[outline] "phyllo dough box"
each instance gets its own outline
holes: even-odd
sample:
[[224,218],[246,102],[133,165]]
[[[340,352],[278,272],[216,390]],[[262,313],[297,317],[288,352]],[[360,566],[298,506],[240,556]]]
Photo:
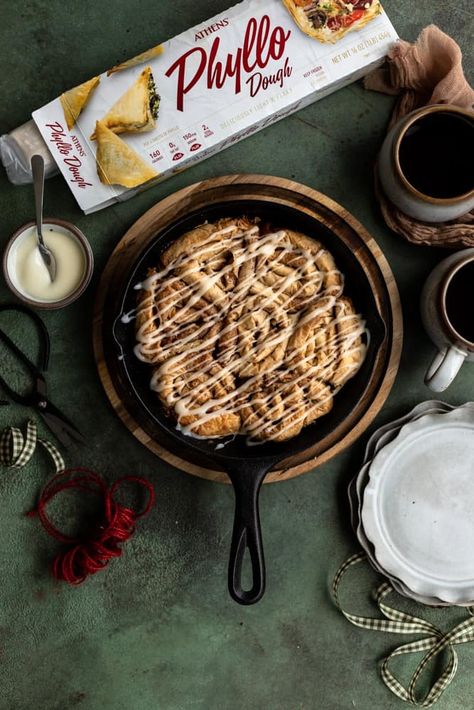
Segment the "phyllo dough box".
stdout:
[[[382,8],[364,21],[358,20],[343,37],[327,28],[317,38],[303,32],[283,0],[246,0],[213,18],[73,89],[33,113],[33,118],[81,208],[87,214],[130,197],[139,191],[169,177],[361,77],[381,63],[398,35]],[[346,24],[363,13],[355,2],[342,11],[341,21]],[[379,2],[374,1],[362,7],[363,12]]]

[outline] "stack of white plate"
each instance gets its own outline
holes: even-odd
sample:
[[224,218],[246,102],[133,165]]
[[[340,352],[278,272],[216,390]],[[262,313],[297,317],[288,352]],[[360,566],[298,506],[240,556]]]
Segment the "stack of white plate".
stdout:
[[457,408],[437,401],[428,401],[417,406],[407,415],[378,429],[369,440],[363,466],[348,488],[354,530],[372,565],[387,578],[400,594],[427,605],[470,606],[474,604],[474,401]]

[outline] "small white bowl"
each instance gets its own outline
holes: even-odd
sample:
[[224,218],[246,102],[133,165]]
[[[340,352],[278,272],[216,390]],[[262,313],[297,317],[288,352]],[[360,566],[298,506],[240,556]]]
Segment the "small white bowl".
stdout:
[[44,218],[43,225],[45,232],[49,227],[58,232],[63,233],[69,237],[73,237],[80,246],[84,257],[84,269],[82,277],[75,289],[62,299],[55,301],[35,299],[20,284],[17,276],[15,266],[18,247],[37,225],[34,221],[24,224],[15,231],[8,242],[3,255],[3,272],[7,285],[14,295],[27,305],[42,309],[52,310],[62,308],[69,305],[80,297],[87,287],[92,277],[94,262],[92,250],[89,243],[83,233],[74,225],[64,220],[53,218]]

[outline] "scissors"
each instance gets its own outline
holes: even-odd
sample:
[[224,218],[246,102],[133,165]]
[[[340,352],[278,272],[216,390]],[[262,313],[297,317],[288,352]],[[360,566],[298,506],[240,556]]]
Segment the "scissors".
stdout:
[[10,387],[0,373],[0,386],[8,397],[15,402],[35,409],[58,440],[67,448],[74,444],[85,444],[85,438],[75,426],[47,397],[47,385],[43,374],[48,368],[50,352],[50,338],[45,325],[40,317],[28,307],[18,304],[0,305],[0,312],[9,311],[16,311],[26,314],[34,323],[39,335],[39,344],[38,365],[37,367],[0,327],[0,340],[30,373],[32,380],[31,390],[26,394],[20,394]]

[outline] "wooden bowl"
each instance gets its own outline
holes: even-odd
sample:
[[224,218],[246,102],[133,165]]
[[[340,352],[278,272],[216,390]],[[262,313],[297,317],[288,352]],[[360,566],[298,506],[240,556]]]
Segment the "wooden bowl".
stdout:
[[[301,474],[327,461],[353,442],[365,431],[382,407],[394,382],[400,359],[403,334],[401,309],[397,287],[388,263],[376,242],[346,210],[329,198],[306,186],[281,178],[256,175],[232,175],[209,180],[184,188],[161,201],[142,216],[126,233],[113,252],[104,270],[97,293],[93,329],[94,350],[100,378],[112,406],[129,430],[142,444],[174,466],[186,472],[219,482],[228,482],[226,474],[209,466],[204,460],[188,460],[150,424],[146,412],[137,407],[130,393],[130,387],[121,374],[117,352],[110,347],[112,329],[133,267],[153,244],[159,234],[172,230],[173,226],[192,215],[196,223],[204,221],[210,209],[224,216],[230,212],[244,214],[257,210],[264,211],[271,221],[272,215],[287,212],[300,222],[313,225],[312,231],[324,233],[323,242],[335,256],[337,265],[344,272],[338,252],[348,254],[363,277],[365,288],[370,289],[371,300],[384,327],[384,333],[372,361],[367,385],[353,410],[333,430],[329,430],[301,453],[292,456],[283,462],[280,469],[267,475],[266,482],[282,480]],[[348,282],[347,289],[353,288],[356,307],[358,284]],[[344,398],[345,387],[335,398]]]

